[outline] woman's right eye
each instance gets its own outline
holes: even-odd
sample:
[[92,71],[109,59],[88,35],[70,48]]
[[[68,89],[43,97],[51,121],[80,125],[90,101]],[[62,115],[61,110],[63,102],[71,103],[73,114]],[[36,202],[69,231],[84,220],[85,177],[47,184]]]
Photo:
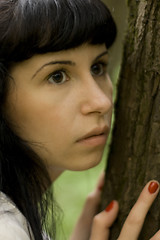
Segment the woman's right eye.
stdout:
[[49,83],[54,84],[60,85],[64,83],[69,80],[69,79],[65,71],[63,70],[59,70],[51,74],[50,75],[48,78]]

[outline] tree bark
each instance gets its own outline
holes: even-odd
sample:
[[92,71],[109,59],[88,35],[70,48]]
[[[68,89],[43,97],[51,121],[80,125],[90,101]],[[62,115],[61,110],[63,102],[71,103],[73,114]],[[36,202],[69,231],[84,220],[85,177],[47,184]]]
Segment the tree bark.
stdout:
[[[102,200],[102,204],[101,208],[104,209],[111,200],[116,199],[119,201],[120,207],[119,217],[111,229],[111,240],[117,239],[123,224],[131,208],[134,204],[143,187],[149,180],[154,179],[160,180],[160,0],[128,0],[129,13],[128,28],[124,46],[123,60],[120,78],[118,84],[118,94],[115,106],[115,122],[112,137],[112,141],[108,157],[108,166],[106,172],[106,180]],[[142,240],[148,240],[160,227],[160,201],[159,196],[151,208],[147,216],[140,238]]]

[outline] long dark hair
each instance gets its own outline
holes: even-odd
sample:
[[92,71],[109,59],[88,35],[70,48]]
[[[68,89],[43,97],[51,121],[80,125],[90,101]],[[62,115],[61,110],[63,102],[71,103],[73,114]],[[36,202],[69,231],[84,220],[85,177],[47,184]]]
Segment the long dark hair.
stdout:
[[[13,80],[8,71],[14,62],[19,62],[32,57],[35,54],[40,54],[74,48],[84,43],[97,44],[105,43],[108,49],[112,45],[116,36],[116,27],[108,8],[99,0],[1,0],[0,3],[0,103],[0,191],[2,191],[10,197],[27,219],[33,233],[35,240],[43,240],[43,229],[54,239],[55,237],[55,223],[52,217],[52,231],[49,231],[45,223],[47,210],[51,203],[54,208],[53,200],[51,192],[46,190],[51,183],[49,176],[42,160],[33,151],[26,142],[15,134],[5,115],[4,105],[8,90],[8,82]],[[43,197],[44,192],[47,194]]]

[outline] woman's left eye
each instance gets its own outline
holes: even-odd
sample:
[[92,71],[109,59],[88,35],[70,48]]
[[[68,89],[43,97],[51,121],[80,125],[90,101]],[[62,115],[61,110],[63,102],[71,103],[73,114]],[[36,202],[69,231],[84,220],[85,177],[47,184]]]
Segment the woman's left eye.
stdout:
[[67,80],[68,82],[68,77],[65,71],[63,70],[59,70],[51,74],[48,78],[49,83],[60,85],[66,82]]
[[97,63],[93,65],[92,64],[91,70],[91,74],[94,76],[101,76],[105,74],[106,74],[107,70],[107,64],[105,63]]

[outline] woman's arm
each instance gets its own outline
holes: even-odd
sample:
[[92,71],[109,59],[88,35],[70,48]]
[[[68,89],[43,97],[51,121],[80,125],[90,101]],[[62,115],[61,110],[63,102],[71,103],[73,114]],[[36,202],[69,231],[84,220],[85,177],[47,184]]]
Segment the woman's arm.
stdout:
[[[105,240],[109,239],[109,229],[113,223],[117,216],[119,207],[117,201],[111,202],[107,208],[103,211],[96,215],[97,207],[100,201],[101,193],[100,189],[103,184],[104,178],[102,175],[94,192],[89,195],[86,201],[84,208],[80,217],[73,233],[70,240]],[[129,214],[124,224],[119,236],[118,240],[137,240],[143,225],[146,216],[148,211],[156,197],[159,191],[159,183],[153,180],[148,183],[147,184],[142,191],[137,201],[132,209]],[[153,236],[152,240],[160,239],[160,232],[158,232]]]

